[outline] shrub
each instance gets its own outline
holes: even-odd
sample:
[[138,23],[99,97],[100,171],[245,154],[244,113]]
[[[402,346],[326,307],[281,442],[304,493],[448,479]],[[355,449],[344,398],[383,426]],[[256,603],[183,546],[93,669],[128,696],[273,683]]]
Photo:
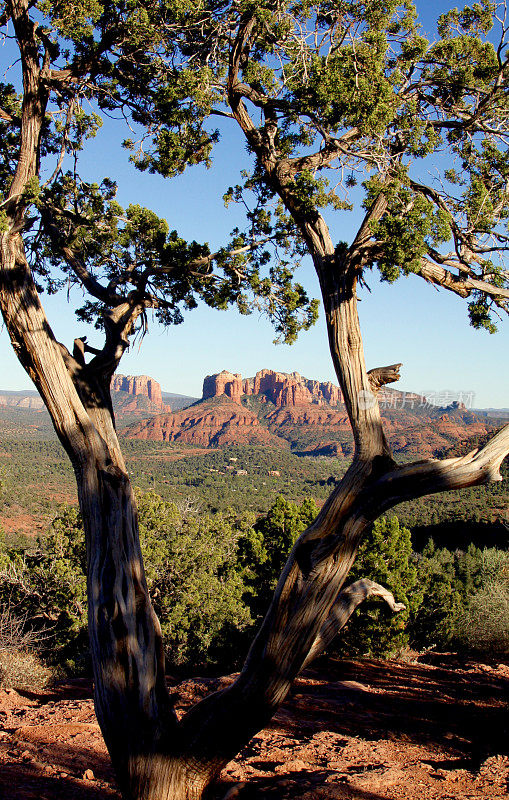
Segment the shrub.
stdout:
[[459,646],[464,649],[479,653],[505,656],[509,654],[509,583],[500,581],[488,584],[474,594],[470,599],[467,606],[458,616],[456,628],[456,636]]
[[376,520],[361,542],[356,560],[348,576],[348,584],[363,578],[368,578],[380,584],[393,593],[396,601],[404,603],[406,608],[395,615],[382,600],[367,600],[353,616],[344,631],[340,633],[337,646],[343,654],[385,656],[395,654],[408,645],[409,639],[408,623],[414,616],[422,600],[411,544],[410,530],[400,524],[397,516],[388,519],[384,518]]
[[[198,514],[195,506],[179,508],[150,491],[139,496],[140,537],[143,555],[147,563],[147,582],[156,612],[159,616],[170,663],[178,665],[220,661],[223,653],[238,631],[247,627],[252,620],[243,597],[246,591],[244,580],[246,568],[239,564],[237,553],[239,538],[248,539],[252,520],[249,515],[235,516],[232,511],[211,516]],[[80,514],[75,508],[66,508],[54,519],[47,538],[39,542],[38,551],[23,554],[5,550],[0,556],[0,571],[5,575],[0,591],[0,608],[18,607],[34,627],[41,629],[51,625],[51,648],[45,651],[48,661],[61,664],[74,673],[88,667],[87,605],[86,600],[86,554]]]
[[252,530],[245,532],[240,542],[239,560],[246,570],[246,577],[251,595],[248,600],[253,616],[257,618],[265,614],[282,569],[295,540],[311,523],[319,511],[313,499],[306,499],[299,505],[282,497],[278,496],[266,516],[259,519]]
[[463,649],[481,653],[488,653],[504,656],[509,654],[509,553],[491,548],[479,552],[476,586],[467,598],[464,607],[458,615],[455,633],[457,644]]
[[53,670],[46,665],[36,654],[24,649],[19,650],[15,649],[4,650],[0,649],[0,684],[4,687],[9,688],[35,690],[43,688],[49,684],[53,678]]
[[457,618],[462,606],[461,584],[458,578],[458,570],[457,555],[446,549],[436,550],[433,540],[429,540],[421,555],[417,557],[418,578],[423,598],[412,623],[411,634],[412,644],[418,648],[427,648],[431,646],[450,647],[455,634]]
[[425,595],[412,629],[413,639],[417,646],[452,647],[466,651],[507,653],[508,649],[509,627],[509,553],[495,548],[486,548],[482,550],[471,544],[466,551],[459,550],[452,552],[446,549],[437,550],[430,539],[418,561],[419,578]]
[[146,565],[148,585],[155,609],[159,617],[170,660],[174,664],[221,661],[230,638],[235,637],[235,632],[246,628],[252,621],[249,611],[243,599],[246,589],[244,581],[245,568],[239,565],[238,554],[239,539],[246,538],[252,521],[249,515],[236,516],[231,510],[211,516],[196,513],[182,514],[174,503],[167,502],[152,491],[139,496],[140,539]]

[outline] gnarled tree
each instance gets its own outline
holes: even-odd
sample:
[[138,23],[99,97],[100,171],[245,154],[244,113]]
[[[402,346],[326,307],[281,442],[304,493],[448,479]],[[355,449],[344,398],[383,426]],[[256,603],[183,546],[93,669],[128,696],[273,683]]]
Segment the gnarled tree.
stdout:
[[[509,447],[507,427],[481,450],[457,459],[396,465],[384,435],[376,394],[384,384],[397,380],[399,365],[365,370],[355,288],[375,264],[387,281],[410,272],[470,300],[471,322],[490,327],[489,308],[507,309],[507,275],[496,259],[507,249],[508,112],[505,16],[496,20],[501,34],[495,45],[485,38],[494,18],[486,3],[442,17],[435,44],[420,37],[411,4],[392,2],[260,2],[147,4],[86,2],[33,5],[26,0],[9,0],[1,7],[0,18],[19,45],[23,85],[22,97],[4,84],[0,98],[2,207],[0,307],[16,353],[39,390],[74,467],[87,540],[89,616],[97,714],[125,799],[158,800],[198,799],[233,755],[271,718],[298,673],[330,640],[361,601],[371,594],[381,595],[397,611],[395,599],[368,579],[343,588],[364,529],[384,511],[405,499],[493,480]],[[354,432],[355,452],[352,464],[311,526],[297,540],[239,678],[227,689],[204,699],[178,721],[166,688],[160,629],[148,597],[139,547],[135,504],[115,431],[108,383],[131,337],[151,307],[163,322],[174,321],[200,298],[217,307],[233,302],[246,309],[248,288],[290,340],[317,312],[283,259],[263,278],[266,249],[273,242],[294,254],[310,253],[320,280],[333,360]],[[149,147],[132,154],[138,166],[173,175],[190,163],[208,159],[213,140],[202,123],[213,112],[241,126],[255,160],[253,174],[228,197],[253,201],[248,230],[217,255],[180,239],[149,211],[134,206],[125,212],[114,202],[114,185],[81,182],[76,171],[63,172],[68,154],[75,155],[98,123],[81,109],[86,99],[99,111],[117,109],[147,131]],[[53,337],[35,285],[46,280],[51,291],[70,279],[89,294],[80,316],[101,321],[105,346],[93,350],[81,336],[71,352]],[[363,179],[363,220],[352,244],[334,244],[320,207],[348,208],[348,189]],[[425,182],[428,164],[445,162],[457,163],[432,184]],[[336,169],[337,186],[331,191],[323,178],[327,169]]]

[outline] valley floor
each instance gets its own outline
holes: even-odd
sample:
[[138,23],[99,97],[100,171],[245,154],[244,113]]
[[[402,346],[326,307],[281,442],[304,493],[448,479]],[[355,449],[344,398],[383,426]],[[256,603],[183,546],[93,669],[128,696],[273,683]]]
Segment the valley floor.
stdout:
[[[427,664],[390,661],[323,659],[314,670],[306,670],[269,728],[259,734],[225,770],[214,797],[243,800],[330,800],[496,800],[507,797],[509,786],[509,746],[508,727],[509,665],[489,665],[462,661],[453,655],[433,655]],[[110,765],[94,715],[90,684],[77,680],[38,692],[0,688],[0,800],[100,800],[117,797]],[[183,711],[189,704],[232,679],[188,679],[173,689],[179,693],[178,709]]]

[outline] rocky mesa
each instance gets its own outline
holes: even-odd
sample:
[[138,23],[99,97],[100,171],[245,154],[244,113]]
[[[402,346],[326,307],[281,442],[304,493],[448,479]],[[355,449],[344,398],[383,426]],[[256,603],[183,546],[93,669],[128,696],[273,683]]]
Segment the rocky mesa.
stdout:
[[243,379],[240,374],[226,371],[205,377],[203,385],[203,400],[224,395],[236,402],[240,403],[243,397],[248,397],[254,395],[264,397],[278,407],[307,405],[311,404],[337,406],[342,402],[341,390],[330,382],[322,382],[306,379],[297,372],[286,374],[267,369],[262,369],[252,378]]
[[[224,371],[204,378],[202,399],[184,410],[171,414],[160,414],[126,429],[126,435],[135,438],[167,442],[178,442],[209,447],[243,444],[290,448],[298,454],[348,456],[353,450],[353,437],[340,389],[332,383],[307,379],[296,372],[289,374],[263,369],[252,378],[243,379],[241,374]],[[489,423],[457,402],[445,408],[434,407],[419,395],[386,388],[380,395],[381,410],[388,439],[395,452],[412,456],[429,457],[438,451],[476,435],[483,435],[491,429]]]
[[161,414],[130,427],[125,432],[129,438],[167,442],[177,442],[208,447],[219,447],[233,444],[279,447],[288,447],[287,443],[270,432],[260,421],[257,415],[249,409],[238,405],[227,395],[204,399],[186,409],[170,414]]
[[111,388],[114,409],[117,414],[129,414],[148,413],[155,414],[163,412],[170,413],[171,407],[163,402],[161,387],[157,381],[147,375],[137,376],[128,376],[117,374],[112,377]]

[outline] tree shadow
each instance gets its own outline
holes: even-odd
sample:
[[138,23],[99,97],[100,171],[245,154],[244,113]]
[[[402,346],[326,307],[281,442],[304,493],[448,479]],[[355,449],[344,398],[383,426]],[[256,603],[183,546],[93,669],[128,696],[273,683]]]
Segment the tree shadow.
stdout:
[[302,735],[311,735],[324,729],[352,737],[359,736],[369,740],[385,738],[437,746],[475,771],[489,755],[509,752],[509,724],[508,713],[509,679],[493,672],[473,673],[464,669],[430,668],[425,666],[371,660],[345,661],[329,658],[297,680],[287,701],[271,722],[275,726],[284,726]]
[[[387,739],[432,747],[426,762],[435,769],[476,771],[489,755],[509,753],[509,723],[507,715],[509,679],[500,672],[487,667],[474,669],[467,663],[458,663],[454,656],[442,656],[435,667],[391,661],[323,659],[296,681],[290,695],[268,727],[275,731],[284,731],[306,742],[316,734],[325,731],[349,737],[358,737],[371,741]],[[81,733],[64,735],[60,741],[51,738],[23,736],[23,725],[0,743],[0,800],[103,800],[108,797],[119,800],[111,764],[105,751],[99,752],[90,739],[100,735],[93,728],[89,734],[85,722]],[[270,752],[261,754],[251,741],[241,753],[241,760],[248,759],[255,770],[274,774],[248,776],[248,781],[238,793],[239,800],[257,800],[266,796],[284,800],[301,796],[347,800],[353,796],[362,800],[381,800],[380,796],[349,783],[358,771],[358,765],[347,766],[340,775],[323,763],[318,769],[273,773],[281,759],[272,761]],[[234,676],[219,678],[194,678],[172,687],[180,698],[176,705],[183,710],[211,692],[228,685]],[[54,686],[41,695],[34,692],[18,692],[28,698],[50,701],[81,699],[91,696],[91,684],[84,680]],[[211,791],[210,800],[220,800],[235,784],[224,780]],[[86,769],[93,769],[94,781],[82,780]]]
[[248,783],[236,783],[218,782],[208,794],[207,800],[223,800],[227,795],[228,791],[236,787],[238,792],[233,796],[239,800],[263,800],[270,798],[274,800],[298,800],[302,797],[308,798],[312,796],[318,800],[366,800],[392,800],[387,794],[381,795],[347,783],[346,778],[330,783],[326,783],[326,779],[330,776],[330,771],[321,770],[310,772],[301,771],[278,776],[250,778]]
[[[107,800],[120,800],[120,795],[116,789],[114,775],[109,758],[86,749],[73,746],[72,742],[68,741],[63,743],[52,743],[42,747],[32,742],[17,742],[17,751],[22,750],[22,754],[12,753],[13,743],[8,744],[14,760],[6,764],[0,748],[0,758],[2,762],[0,774],[0,800]],[[93,780],[84,780],[83,776],[86,769],[91,769],[94,774]]]

